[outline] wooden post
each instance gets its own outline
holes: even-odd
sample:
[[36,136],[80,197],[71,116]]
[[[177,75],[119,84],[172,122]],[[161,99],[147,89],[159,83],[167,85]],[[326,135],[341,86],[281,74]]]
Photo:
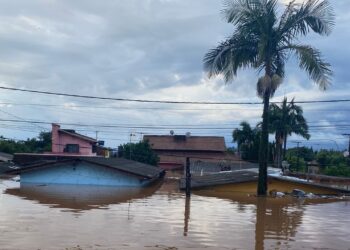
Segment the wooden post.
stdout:
[[188,156],[186,159],[186,170],[185,168],[186,174],[186,195],[188,198],[191,194],[191,181],[190,164],[190,159]]

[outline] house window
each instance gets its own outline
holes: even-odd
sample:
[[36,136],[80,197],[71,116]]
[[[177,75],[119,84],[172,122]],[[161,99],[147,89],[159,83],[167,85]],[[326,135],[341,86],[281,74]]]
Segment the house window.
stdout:
[[79,153],[79,144],[66,144],[66,146],[64,150],[64,152],[71,153]]

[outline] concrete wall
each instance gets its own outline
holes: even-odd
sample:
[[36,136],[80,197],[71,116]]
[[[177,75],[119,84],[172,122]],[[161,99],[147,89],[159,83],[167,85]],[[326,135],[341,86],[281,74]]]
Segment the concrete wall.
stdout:
[[127,174],[120,171],[83,162],[79,163],[80,164],[67,163],[64,165],[57,165],[55,166],[42,168],[22,173],[21,176],[21,183],[53,184],[73,184],[92,185],[115,186],[123,186],[136,187],[146,185],[148,184],[148,180],[141,182],[138,177]]

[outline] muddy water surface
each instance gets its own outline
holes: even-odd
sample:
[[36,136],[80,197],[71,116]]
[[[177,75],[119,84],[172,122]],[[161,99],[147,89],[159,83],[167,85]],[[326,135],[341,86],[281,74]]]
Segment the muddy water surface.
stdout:
[[206,191],[196,192],[188,200],[177,188],[177,181],[167,180],[163,183],[143,190],[68,186],[19,186],[18,182],[1,179],[0,184],[0,249],[172,249],[350,249],[350,202],[345,200],[300,200],[291,198],[265,199],[233,194],[224,194]]

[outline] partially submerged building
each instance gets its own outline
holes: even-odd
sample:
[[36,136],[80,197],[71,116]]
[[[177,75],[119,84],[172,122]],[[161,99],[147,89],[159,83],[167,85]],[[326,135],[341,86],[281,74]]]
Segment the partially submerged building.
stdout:
[[41,154],[15,154],[14,161],[19,168],[12,172],[19,174],[21,183],[42,184],[48,185],[53,184],[93,185],[110,186],[119,186],[142,187],[150,184],[164,176],[164,170],[157,167],[121,158],[110,158],[87,156],[76,156]]
[[164,169],[180,169],[184,167],[186,162],[186,158],[190,157],[192,161],[217,162],[228,159],[232,159],[232,157],[226,153],[226,149],[224,137],[210,136],[192,136],[188,134],[186,135],[144,135],[143,139],[148,141],[151,147],[157,154],[160,158],[159,166]]

